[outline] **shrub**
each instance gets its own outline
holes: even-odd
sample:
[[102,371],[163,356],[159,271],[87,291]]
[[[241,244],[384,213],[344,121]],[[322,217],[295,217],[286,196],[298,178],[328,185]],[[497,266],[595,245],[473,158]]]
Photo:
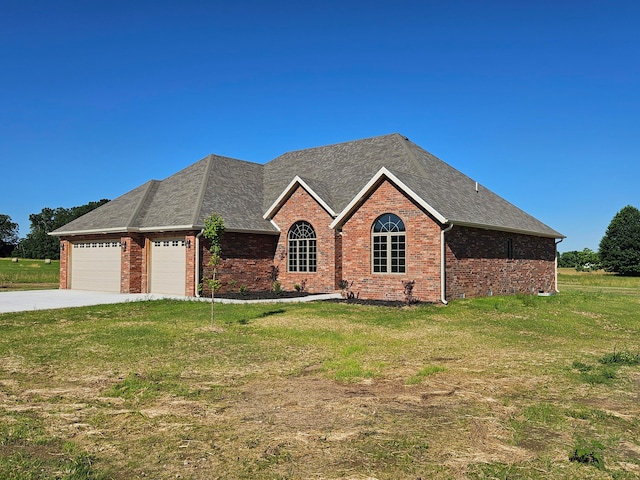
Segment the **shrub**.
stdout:
[[618,352],[614,351],[615,352],[604,355],[599,361],[602,365],[624,365],[629,366],[640,365],[640,354],[636,353],[632,353],[627,351],[622,351]]
[[569,456],[570,461],[592,465],[604,471],[604,460],[602,454],[603,445],[595,441],[588,442],[581,440],[572,451]]

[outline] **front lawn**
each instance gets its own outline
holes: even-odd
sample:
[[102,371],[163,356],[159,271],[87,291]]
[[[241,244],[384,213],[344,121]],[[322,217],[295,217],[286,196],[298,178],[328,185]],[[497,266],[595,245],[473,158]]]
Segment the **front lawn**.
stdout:
[[209,305],[196,302],[160,301],[0,315],[0,478],[62,478],[321,479],[514,478],[532,479],[637,478],[640,473],[640,341],[640,292],[597,291],[587,284],[584,291],[576,287],[553,297],[513,296],[454,301],[448,307],[429,305],[395,308],[329,303],[236,305],[216,305],[217,330],[211,330]]

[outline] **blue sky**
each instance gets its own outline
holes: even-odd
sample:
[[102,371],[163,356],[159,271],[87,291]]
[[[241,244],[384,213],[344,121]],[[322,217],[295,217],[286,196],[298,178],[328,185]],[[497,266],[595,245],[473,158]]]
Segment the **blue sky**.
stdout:
[[72,207],[104,198],[112,199],[151,179],[163,179],[211,153],[262,163],[288,151],[398,132],[567,236],[559,251],[595,249],[615,213],[628,204],[640,207],[640,1],[326,1],[320,2],[290,1],[14,1],[0,0],[0,172],[0,211],[19,223],[21,237],[29,232],[28,216],[47,207]]

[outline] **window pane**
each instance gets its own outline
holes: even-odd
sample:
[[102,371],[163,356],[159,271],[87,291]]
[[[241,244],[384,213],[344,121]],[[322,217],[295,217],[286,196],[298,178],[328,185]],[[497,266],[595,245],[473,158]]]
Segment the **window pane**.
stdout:
[[293,272],[304,272],[308,271],[312,272],[316,272],[316,235],[314,229],[308,222],[301,221],[295,223],[291,228],[289,232],[289,264],[288,271]]
[[389,232],[401,232],[405,231],[405,228],[403,222],[397,215],[393,214],[384,214],[378,218],[374,225],[374,233]]
[[312,272],[316,272],[316,240],[309,240],[309,271]]
[[289,272],[293,272],[297,271],[297,242],[294,240],[290,240],[289,243]]
[[298,256],[299,266],[298,271],[303,272],[307,272],[307,261],[308,257],[307,242],[306,240],[298,240],[298,244],[299,250]]
[[373,271],[376,273],[383,273],[387,272],[387,237],[383,235],[378,236],[373,236]]

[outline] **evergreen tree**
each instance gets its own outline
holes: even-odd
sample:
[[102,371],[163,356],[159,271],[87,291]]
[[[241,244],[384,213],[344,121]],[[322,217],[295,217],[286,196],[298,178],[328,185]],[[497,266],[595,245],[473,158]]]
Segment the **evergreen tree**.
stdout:
[[606,232],[599,245],[599,253],[602,266],[606,271],[617,273],[621,275],[640,276],[640,210],[630,205],[625,207],[616,214],[608,227]]

